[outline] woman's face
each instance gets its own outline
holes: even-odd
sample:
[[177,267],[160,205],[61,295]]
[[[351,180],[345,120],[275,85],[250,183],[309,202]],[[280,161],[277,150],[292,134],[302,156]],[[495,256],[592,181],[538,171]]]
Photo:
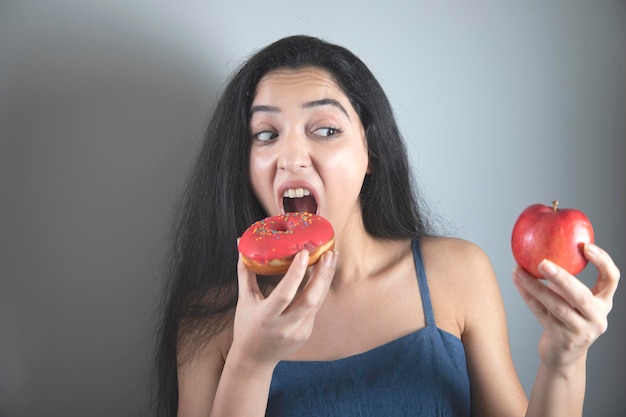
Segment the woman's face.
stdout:
[[364,129],[359,118],[348,99],[329,74],[318,68],[309,67],[300,69],[279,69],[268,73],[259,81],[251,109],[250,131],[251,137],[250,172],[253,191],[269,216],[290,211],[306,211],[320,214],[329,219],[337,232],[348,224],[361,218],[359,195],[364,178],[368,170],[368,154]]

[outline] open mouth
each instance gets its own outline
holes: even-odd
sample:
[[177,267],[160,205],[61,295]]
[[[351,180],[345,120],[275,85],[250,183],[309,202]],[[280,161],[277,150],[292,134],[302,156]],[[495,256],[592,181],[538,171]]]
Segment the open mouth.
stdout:
[[285,212],[307,212],[317,214],[318,205],[315,199],[309,190],[304,188],[297,188],[293,189],[284,190],[283,197],[283,206]]

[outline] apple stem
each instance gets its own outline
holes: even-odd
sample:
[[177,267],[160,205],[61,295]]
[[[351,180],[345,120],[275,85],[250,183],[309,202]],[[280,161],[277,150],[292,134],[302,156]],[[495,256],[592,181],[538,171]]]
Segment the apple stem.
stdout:
[[558,204],[558,200],[554,200],[553,203],[553,207],[552,205],[553,211],[555,214],[557,211]]

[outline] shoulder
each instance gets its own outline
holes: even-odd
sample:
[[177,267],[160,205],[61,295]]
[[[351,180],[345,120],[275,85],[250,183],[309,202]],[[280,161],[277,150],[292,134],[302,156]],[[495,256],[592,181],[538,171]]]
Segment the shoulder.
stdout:
[[437,326],[461,338],[465,350],[468,371],[472,385],[472,404],[473,414],[482,415],[522,415],[527,403],[511,357],[505,311],[498,283],[490,261],[484,251],[473,243],[459,239],[436,238],[424,240],[423,245],[424,260]]
[[433,298],[433,305],[439,326],[444,328],[447,326],[452,328],[454,334],[461,335],[472,326],[472,323],[492,311],[501,309],[501,297],[497,281],[490,261],[486,253],[477,245],[462,238],[427,238],[422,240],[422,251],[425,269],[431,294]]
[[228,351],[232,342],[232,326],[228,326],[213,336],[207,341],[197,346],[192,347],[179,343],[177,354],[177,362],[179,415],[188,415],[194,410],[203,410],[204,414],[209,414],[214,395],[216,391]]
[[469,241],[457,238],[437,237],[435,238],[424,238],[421,243],[424,262],[428,267],[447,272],[456,276],[460,274],[464,276],[474,273],[488,272],[492,272],[491,263],[486,254],[480,247]]
[[203,338],[202,335],[196,335],[197,339],[192,335],[185,337],[179,337],[177,349],[177,361],[180,367],[192,367],[199,362],[205,362],[224,363],[232,342],[233,336],[233,327],[231,322],[220,330],[216,332],[207,338]]

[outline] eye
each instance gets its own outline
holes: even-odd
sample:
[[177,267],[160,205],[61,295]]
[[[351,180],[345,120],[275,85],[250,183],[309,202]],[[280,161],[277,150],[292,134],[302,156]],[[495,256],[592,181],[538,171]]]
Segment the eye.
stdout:
[[318,136],[325,137],[332,137],[342,132],[340,129],[331,127],[322,127],[322,128],[315,129],[313,133]]
[[276,138],[278,135],[277,133],[270,131],[260,131],[262,132],[258,132],[253,135],[253,139],[263,142],[269,141]]

